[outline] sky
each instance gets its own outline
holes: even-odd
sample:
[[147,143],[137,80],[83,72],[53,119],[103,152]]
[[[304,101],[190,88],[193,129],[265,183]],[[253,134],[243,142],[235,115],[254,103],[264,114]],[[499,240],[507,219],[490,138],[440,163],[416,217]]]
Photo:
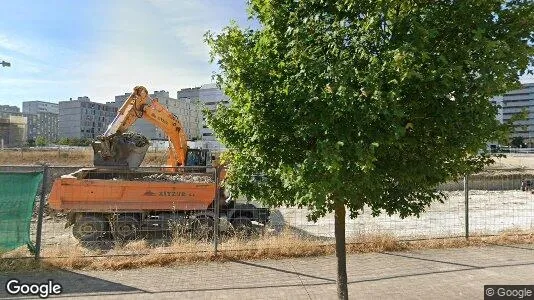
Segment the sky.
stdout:
[[209,49],[202,39],[207,30],[218,32],[233,20],[244,26],[250,26],[252,21],[247,20],[245,0],[122,0],[108,1],[104,0],[86,1],[56,0],[48,1],[18,0],[14,1],[2,1],[0,13],[0,59],[11,63],[11,67],[0,67],[0,105],[15,105],[21,107],[22,101],[38,100],[56,102],[87,95],[95,102],[114,101],[114,96],[129,92],[137,85],[145,85],[150,91],[166,90],[175,98],[177,90],[212,82],[212,75],[216,68],[215,64],[209,64]]
[[[8,1],[1,2],[0,19],[0,60],[11,62],[11,67],[0,67],[0,104],[21,106],[22,101],[38,100],[56,102],[87,95],[95,102],[114,101],[114,96],[129,92],[137,85],[145,85],[150,91],[167,89],[174,98],[177,90],[212,82],[212,75],[217,65],[209,63],[209,48],[203,41],[203,34],[209,30],[218,32],[233,19],[243,26],[255,26],[247,18],[245,0],[96,0],[92,1],[52,0],[26,0]],[[521,78],[526,82],[534,82],[534,76]]]

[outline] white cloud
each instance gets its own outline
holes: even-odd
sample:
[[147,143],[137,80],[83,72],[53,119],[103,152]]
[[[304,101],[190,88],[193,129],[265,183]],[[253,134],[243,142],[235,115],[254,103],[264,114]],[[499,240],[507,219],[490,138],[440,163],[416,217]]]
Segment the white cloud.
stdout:
[[116,95],[128,92],[136,85],[143,84],[150,90],[169,90],[173,96],[179,88],[196,86],[211,82],[211,77],[214,67],[209,62],[209,48],[204,43],[203,36],[206,31],[219,28],[229,22],[229,18],[221,17],[221,9],[203,1],[180,1],[150,0],[148,8],[145,2],[132,1],[127,5],[118,5],[112,8],[113,13],[106,22],[99,25],[101,33],[97,51],[84,59],[79,68],[86,71],[85,80],[93,90],[85,92],[98,100],[110,101]]
[[17,36],[3,32],[0,32],[0,51],[12,53],[13,55],[20,59],[32,60],[44,64],[50,63],[53,60],[57,61],[75,54],[75,52],[71,49],[54,44],[45,39],[33,39]]
[[29,54],[32,52],[30,51],[31,47],[20,41],[16,41],[9,37],[5,34],[0,34],[0,49],[8,50],[11,51],[24,54]]
[[224,15],[224,8],[205,1],[181,1],[178,6],[176,2],[157,0],[151,0],[152,4],[164,15],[164,22],[173,33],[177,39],[184,47],[184,52],[197,58],[209,60],[209,48],[204,42],[204,34],[209,30],[219,29],[223,22],[229,22],[220,16]]
[[212,71],[217,67],[209,63],[209,48],[204,43],[204,33],[209,30],[218,31],[232,19],[245,18],[245,12],[227,5],[228,1],[194,0],[179,1],[167,0],[108,1],[100,12],[92,21],[88,21],[90,34],[83,38],[82,46],[71,46],[67,40],[58,45],[46,36],[34,39],[27,36],[19,37],[0,30],[0,56],[4,53],[14,66],[7,77],[4,72],[0,81],[0,95],[38,97],[40,93],[43,99],[50,97],[60,100],[87,95],[93,100],[103,102],[113,100],[113,96],[129,92],[136,85],[144,85],[150,90],[168,90],[172,96],[176,96],[176,90],[211,82]]

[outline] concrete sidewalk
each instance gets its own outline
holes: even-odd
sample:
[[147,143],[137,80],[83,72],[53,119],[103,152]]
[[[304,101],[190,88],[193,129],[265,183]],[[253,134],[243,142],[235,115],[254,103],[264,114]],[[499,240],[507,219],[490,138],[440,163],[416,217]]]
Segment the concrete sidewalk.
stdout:
[[[9,278],[16,278],[25,283],[44,282],[49,278],[63,285],[63,293],[58,298],[152,299],[336,299],[336,259],[332,256],[323,257],[256,261],[239,261],[220,263],[206,263],[168,268],[151,268],[117,271],[58,271],[35,274],[0,274],[0,297],[8,297],[5,286]],[[512,245],[475,248],[445,249],[402,252],[390,252],[348,255],[347,260],[349,287],[349,298],[354,299],[483,299],[483,285],[488,284],[534,284],[534,245]]]

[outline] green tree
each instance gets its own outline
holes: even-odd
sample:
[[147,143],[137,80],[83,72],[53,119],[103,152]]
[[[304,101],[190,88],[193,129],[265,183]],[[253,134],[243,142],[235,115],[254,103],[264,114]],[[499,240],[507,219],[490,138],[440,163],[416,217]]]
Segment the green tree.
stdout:
[[45,137],[41,136],[38,136],[35,141],[36,146],[46,146],[48,143]]
[[91,145],[92,140],[89,138],[82,138],[77,142],[76,146],[87,146]]
[[70,138],[69,140],[69,144],[67,145],[72,146],[77,146],[80,142],[81,139],[79,138]]
[[58,142],[61,145],[69,145],[70,143],[70,139],[68,138],[60,138]]
[[285,205],[309,208],[309,219],[316,220],[330,212],[335,212],[336,255],[338,262],[338,297],[348,299],[345,254],[345,210],[355,219],[367,205],[375,216],[381,213],[418,216],[434,201],[443,201],[445,196],[435,190],[437,185],[481,168],[492,161],[488,156],[478,154],[488,140],[500,139],[509,129],[495,121],[496,109],[489,101],[490,97],[518,87],[518,78],[533,62],[534,1],[526,0],[451,1],[353,0],[336,1],[250,0],[249,11],[260,23],[259,29],[242,29],[233,22],[219,34],[207,33],[206,39],[220,68],[216,80],[233,102],[229,108],[222,107],[207,121],[228,149],[225,157],[229,165],[227,181],[234,192],[258,199],[271,206]]
[[525,147],[526,147],[526,143],[524,142],[524,138],[519,136],[515,137],[513,137],[511,141],[511,146],[516,148]]

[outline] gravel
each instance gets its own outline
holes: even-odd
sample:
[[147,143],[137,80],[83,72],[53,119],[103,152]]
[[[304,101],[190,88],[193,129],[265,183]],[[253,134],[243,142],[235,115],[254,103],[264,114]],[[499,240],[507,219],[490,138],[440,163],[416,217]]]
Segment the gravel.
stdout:
[[178,182],[199,183],[215,183],[212,177],[208,175],[203,175],[181,174],[169,174],[161,173],[159,174],[153,174],[144,176],[134,179],[138,181],[145,181],[168,182]]
[[[377,217],[372,217],[371,210],[366,207],[363,214],[351,220],[347,213],[346,226],[346,237],[353,237],[378,234],[388,234],[401,239],[428,238],[463,236],[465,232],[465,194],[461,191],[444,192],[449,198],[443,203],[434,202],[420,217],[409,217],[402,219],[397,215],[389,216],[382,214]],[[498,234],[506,230],[534,230],[534,193],[517,190],[496,191],[480,190],[469,190],[469,226],[471,235],[479,234],[483,235]],[[334,237],[334,215],[330,214],[323,218],[319,219],[317,223],[309,222],[306,218],[307,210],[289,207],[280,207],[276,213],[280,222],[293,226],[303,233],[314,236],[327,237]]]
[[115,142],[119,140],[121,140],[122,143],[126,144],[128,143],[135,144],[136,147],[142,147],[148,144],[149,144],[149,140],[143,135],[136,133],[131,132],[127,132],[120,135],[115,136],[114,139]]

